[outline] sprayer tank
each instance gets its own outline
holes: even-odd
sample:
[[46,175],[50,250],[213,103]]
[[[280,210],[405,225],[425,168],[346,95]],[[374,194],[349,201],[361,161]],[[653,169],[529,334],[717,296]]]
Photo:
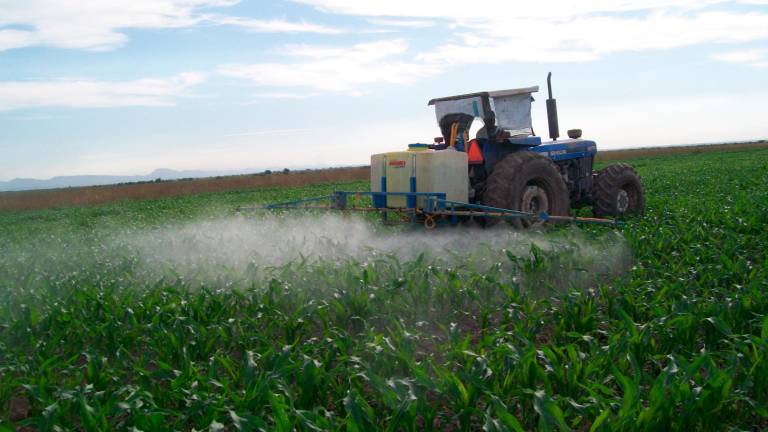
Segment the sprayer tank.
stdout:
[[[468,202],[469,188],[467,154],[453,149],[437,150],[411,146],[409,151],[392,152],[371,155],[371,191],[376,192],[434,192],[445,193],[447,200],[463,202]],[[408,207],[407,198],[403,196],[386,196],[386,202],[373,203],[377,206],[385,206],[391,208]],[[424,207],[424,198],[418,198],[417,207]]]

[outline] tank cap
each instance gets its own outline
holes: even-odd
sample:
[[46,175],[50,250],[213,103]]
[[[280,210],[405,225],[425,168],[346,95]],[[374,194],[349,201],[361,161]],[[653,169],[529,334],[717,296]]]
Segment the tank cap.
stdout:
[[413,143],[408,145],[409,150],[424,150],[428,149],[429,144],[419,143]]

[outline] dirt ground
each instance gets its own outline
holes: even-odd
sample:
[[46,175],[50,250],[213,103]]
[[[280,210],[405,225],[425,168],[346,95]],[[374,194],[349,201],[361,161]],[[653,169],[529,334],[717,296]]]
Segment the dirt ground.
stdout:
[[[123,200],[140,200],[223,191],[285,186],[297,186],[320,183],[368,180],[371,172],[368,166],[353,167],[298,171],[285,173],[281,172],[170,181],[134,183],[125,184],[11,192],[0,192],[0,211],[16,211],[75,206],[88,206]],[[597,161],[625,160],[633,158],[719,151],[733,151],[749,148],[768,147],[768,142],[762,142],[647,148],[600,151],[597,156]]]
[[32,210],[57,207],[88,206],[123,200],[142,200],[204,193],[286,186],[299,186],[311,184],[360,180],[369,178],[369,166],[355,167],[273,173],[215,177],[197,179],[119,184],[115,185],[80,187],[11,192],[0,192],[0,211],[11,211]]

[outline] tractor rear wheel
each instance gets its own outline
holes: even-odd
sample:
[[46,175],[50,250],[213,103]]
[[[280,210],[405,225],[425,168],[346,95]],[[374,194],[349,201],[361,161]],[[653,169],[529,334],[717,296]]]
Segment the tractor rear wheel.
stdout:
[[611,165],[599,171],[593,185],[592,193],[593,213],[597,216],[605,216],[616,217],[625,215],[641,213],[645,208],[644,190],[638,174],[630,165],[620,163]]
[[[548,158],[538,153],[527,151],[520,151],[509,155],[495,165],[492,172],[488,177],[482,197],[482,203],[489,206],[528,212],[537,215],[541,212],[545,212],[551,215],[567,215],[570,208],[569,194],[566,185],[555,164]],[[533,224],[530,220],[522,218],[514,218],[510,223],[517,228],[528,228]],[[494,225],[499,219],[489,218],[486,225]]]

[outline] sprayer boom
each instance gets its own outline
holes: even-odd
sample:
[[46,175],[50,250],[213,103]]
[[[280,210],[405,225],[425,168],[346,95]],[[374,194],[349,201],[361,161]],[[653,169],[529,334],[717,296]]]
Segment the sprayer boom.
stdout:
[[[619,226],[622,222],[609,219],[562,216],[553,216],[544,211],[534,213],[470,203],[447,200],[444,193],[406,192],[379,192],[337,191],[330,195],[321,196],[249,207],[239,207],[236,211],[273,210],[320,210],[354,212],[371,212],[380,213],[385,223],[405,223],[420,224],[430,230],[439,225],[455,226],[462,222],[473,220],[482,221],[493,219],[510,221],[522,219],[532,224],[549,222],[593,224]],[[408,202],[424,202],[423,207],[374,207],[366,205],[365,201],[382,202],[403,197]]]

